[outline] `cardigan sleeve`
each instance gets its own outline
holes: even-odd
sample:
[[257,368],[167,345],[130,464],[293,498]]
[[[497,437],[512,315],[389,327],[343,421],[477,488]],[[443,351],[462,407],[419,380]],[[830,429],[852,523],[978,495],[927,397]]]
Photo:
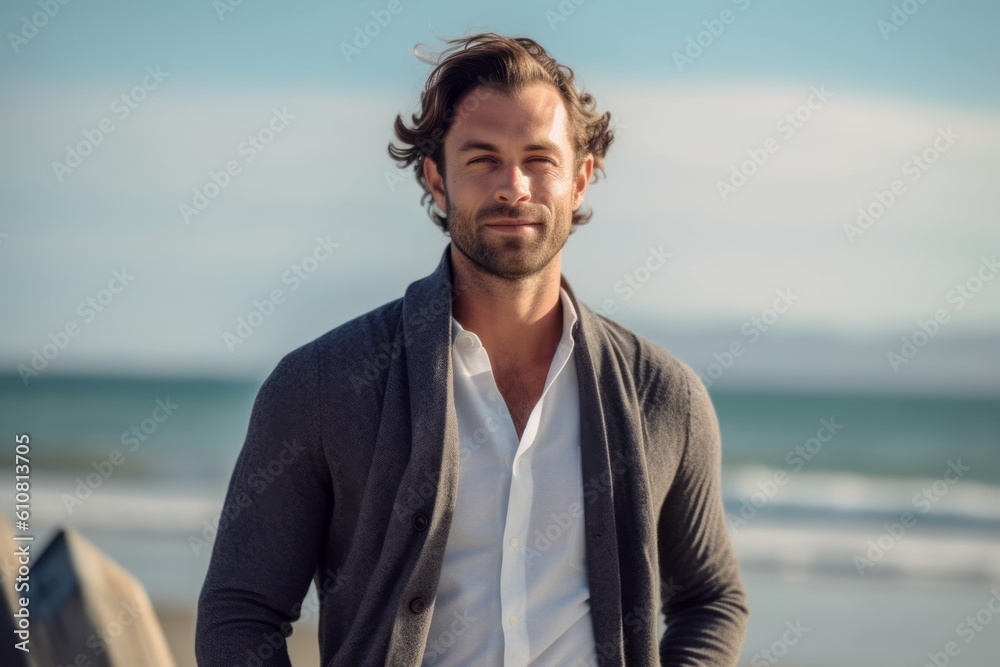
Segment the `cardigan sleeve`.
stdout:
[[319,435],[318,392],[319,369],[315,346],[304,346],[284,357],[261,386],[253,405],[247,435],[235,465],[220,516],[208,571],[199,597],[195,641],[197,664],[202,667],[229,667],[236,661],[267,665],[290,666],[285,638],[292,633],[291,623],[299,618],[303,599],[318,566],[333,505],[332,486]]
[[749,613],[745,589],[727,527],[721,493],[721,438],[715,411],[705,387],[694,372],[684,366],[687,381],[688,411],[684,450],[675,478],[661,508],[658,529],[660,577],[663,584],[663,608],[667,625],[659,647],[661,665],[670,667],[703,666],[722,667],[736,665],[745,638]]

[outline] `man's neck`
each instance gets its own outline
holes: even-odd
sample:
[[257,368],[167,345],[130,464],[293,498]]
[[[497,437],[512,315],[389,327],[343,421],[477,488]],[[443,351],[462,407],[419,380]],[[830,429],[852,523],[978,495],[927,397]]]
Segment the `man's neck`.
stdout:
[[452,313],[461,326],[477,335],[492,359],[508,359],[518,365],[548,365],[562,335],[563,325],[562,303],[560,295],[561,257],[557,254],[549,265],[539,273],[519,281],[509,281],[487,274],[477,267],[452,244],[450,254],[453,278],[457,288]]

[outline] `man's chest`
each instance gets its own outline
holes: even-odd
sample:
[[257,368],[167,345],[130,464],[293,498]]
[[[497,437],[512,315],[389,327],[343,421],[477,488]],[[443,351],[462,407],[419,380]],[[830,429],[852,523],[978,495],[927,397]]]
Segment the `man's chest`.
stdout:
[[494,378],[498,389],[505,403],[519,440],[522,436],[527,422],[534,407],[541,397],[548,373],[548,368],[538,367],[517,367],[512,365],[505,368],[501,367],[494,370]]

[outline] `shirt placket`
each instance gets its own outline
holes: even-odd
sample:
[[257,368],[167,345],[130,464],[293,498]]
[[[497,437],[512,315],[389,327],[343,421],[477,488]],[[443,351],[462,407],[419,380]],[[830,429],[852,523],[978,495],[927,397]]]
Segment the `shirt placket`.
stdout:
[[[533,507],[533,471],[530,463],[540,423],[545,397],[565,363],[568,349],[564,343],[560,343],[555,354],[542,394],[533,408],[511,463],[511,483],[504,531],[501,567],[501,603],[505,641],[504,660],[505,667],[516,667],[528,664],[530,657],[530,646],[527,628],[527,600],[530,588],[527,573],[529,529],[533,511],[538,509]],[[507,426],[514,435],[512,440],[516,441],[516,433],[512,420],[508,417]]]
[[[505,640],[504,661],[505,667],[513,667],[528,664],[530,651],[526,620],[528,590],[526,549],[532,509],[533,493],[532,469],[529,462],[534,440],[537,433],[539,411],[536,406],[526,426],[517,450],[512,460],[511,483],[505,524],[501,565],[501,602]],[[514,429],[511,422],[509,428]]]

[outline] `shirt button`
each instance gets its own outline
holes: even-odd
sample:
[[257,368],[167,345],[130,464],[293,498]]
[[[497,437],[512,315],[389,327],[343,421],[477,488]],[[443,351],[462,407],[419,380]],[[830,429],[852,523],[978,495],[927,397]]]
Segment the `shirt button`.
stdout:
[[410,601],[409,606],[410,610],[415,614],[420,614],[425,608],[425,601],[420,597],[415,597]]
[[426,529],[428,524],[427,516],[421,513],[416,513],[413,517],[412,523],[414,528],[418,531],[422,531]]
[[510,625],[514,626],[518,625],[519,620],[517,616],[515,615],[511,615],[508,620]]
[[520,544],[518,539],[516,538],[511,538],[509,541],[509,546],[513,548],[517,548]]

